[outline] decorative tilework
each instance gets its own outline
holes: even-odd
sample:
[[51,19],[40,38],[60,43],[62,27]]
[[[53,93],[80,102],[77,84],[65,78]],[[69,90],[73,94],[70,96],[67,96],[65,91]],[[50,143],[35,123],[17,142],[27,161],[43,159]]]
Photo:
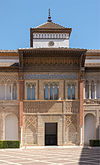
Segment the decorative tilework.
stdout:
[[24,77],[24,79],[77,79],[78,78],[76,74],[67,75],[63,74],[53,74],[55,75],[51,74],[25,74]]

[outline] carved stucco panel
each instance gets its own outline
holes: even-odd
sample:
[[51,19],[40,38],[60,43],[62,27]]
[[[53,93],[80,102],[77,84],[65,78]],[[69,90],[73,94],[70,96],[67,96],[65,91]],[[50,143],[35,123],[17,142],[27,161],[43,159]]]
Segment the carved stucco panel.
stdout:
[[39,108],[39,106],[38,102],[24,102],[24,112],[27,113],[37,113]]
[[65,108],[65,113],[78,113],[79,111],[79,102],[70,101],[66,101],[65,103],[65,107],[64,110]]
[[12,73],[0,72],[0,83],[7,84],[8,83],[17,82],[18,80],[18,73]]
[[66,115],[65,118],[65,123],[67,129],[72,123],[77,129],[77,116],[75,115]]
[[24,132],[23,137],[24,135],[23,140],[24,144],[33,145],[37,144],[37,137],[38,125],[38,121],[37,116],[31,115],[24,115],[23,118],[24,125],[23,123],[24,127],[24,129],[23,130]]
[[79,120],[78,122],[78,116],[76,115],[66,115],[65,118],[65,127],[66,137],[66,141],[69,145],[69,143],[73,144],[71,143],[75,144],[78,144],[79,140],[79,131],[78,124]]

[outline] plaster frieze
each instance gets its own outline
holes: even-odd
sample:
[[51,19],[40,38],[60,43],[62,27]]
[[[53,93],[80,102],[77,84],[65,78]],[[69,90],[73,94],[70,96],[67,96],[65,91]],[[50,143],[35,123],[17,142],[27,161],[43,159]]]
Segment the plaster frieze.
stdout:
[[100,105],[100,99],[85,99],[84,101],[84,105],[88,105],[86,104],[90,105],[92,104],[95,105]]
[[84,106],[84,111],[87,110],[99,110],[100,108],[100,106],[97,106],[93,105],[95,106],[92,105],[90,106]]

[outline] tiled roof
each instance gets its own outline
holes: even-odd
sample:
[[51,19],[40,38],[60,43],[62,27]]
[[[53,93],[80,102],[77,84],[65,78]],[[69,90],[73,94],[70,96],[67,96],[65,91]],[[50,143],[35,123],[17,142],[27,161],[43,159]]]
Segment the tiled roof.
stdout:
[[43,28],[50,29],[64,29],[66,28],[58,24],[51,22],[47,22],[43,24],[36,27],[37,28],[42,28],[45,29]]
[[18,50],[0,50],[0,56],[18,56]]
[[85,67],[100,67],[100,63],[85,63]]
[[19,51],[17,50],[6,50],[0,49],[0,53],[17,53]]
[[89,49],[88,51],[87,49],[87,54],[89,54],[94,53],[92,54],[96,53],[100,53],[100,49]]

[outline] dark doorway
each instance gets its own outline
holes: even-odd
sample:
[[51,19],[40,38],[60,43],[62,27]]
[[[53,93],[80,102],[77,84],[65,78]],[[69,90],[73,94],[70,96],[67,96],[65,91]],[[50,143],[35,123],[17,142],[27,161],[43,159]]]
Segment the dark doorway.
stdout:
[[45,145],[57,145],[57,123],[45,123]]

